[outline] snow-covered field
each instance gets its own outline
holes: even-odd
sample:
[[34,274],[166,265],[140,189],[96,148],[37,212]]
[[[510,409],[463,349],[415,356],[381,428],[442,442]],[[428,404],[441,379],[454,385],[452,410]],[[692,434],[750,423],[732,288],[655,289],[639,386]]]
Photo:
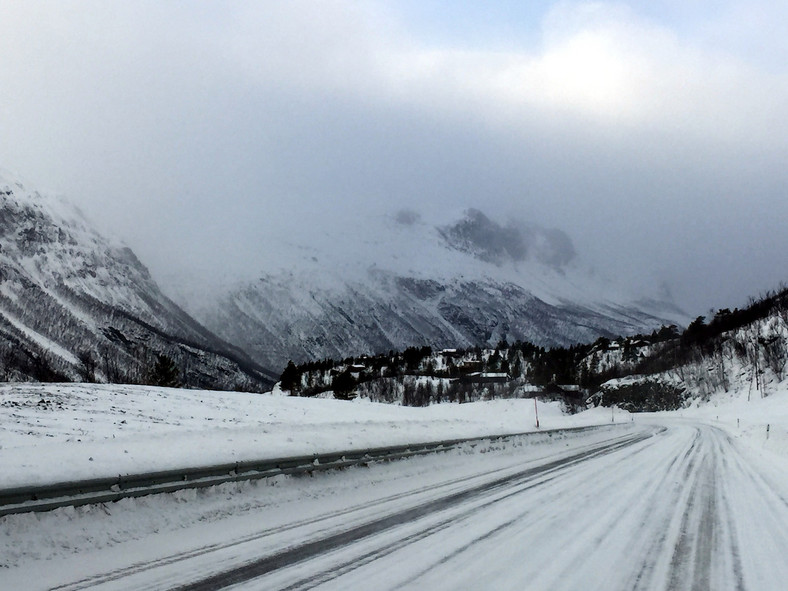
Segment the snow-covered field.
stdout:
[[[780,589],[788,576],[788,435],[788,389],[774,386],[766,399],[741,391],[680,412],[633,416],[617,412],[612,426],[610,408],[564,417],[557,405],[539,404],[543,429],[597,423],[611,427],[585,432],[489,443],[411,459],[307,476],[288,476],[126,500],[111,504],[0,517],[0,589],[181,589],[220,589],[235,581],[237,589],[460,589]],[[45,471],[71,477],[128,471],[407,442],[534,430],[533,400],[510,400],[414,409],[368,403],[115,386],[16,385],[0,390],[2,479],[11,482],[46,481]]]
[[[356,400],[352,402],[254,394],[110,385],[55,385],[9,384],[0,386],[0,488],[104,476],[301,455],[332,451],[345,451],[408,443],[535,431],[533,400],[501,400],[468,404],[444,404],[421,409]],[[611,422],[611,412],[599,409],[572,416],[562,414],[559,403],[539,403],[539,417],[542,430]],[[618,413],[618,420],[629,420],[625,413]]]

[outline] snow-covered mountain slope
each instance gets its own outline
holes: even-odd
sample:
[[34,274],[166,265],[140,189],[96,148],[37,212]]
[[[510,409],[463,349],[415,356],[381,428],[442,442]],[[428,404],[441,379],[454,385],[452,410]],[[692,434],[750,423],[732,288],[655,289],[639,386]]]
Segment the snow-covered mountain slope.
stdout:
[[320,233],[273,241],[260,256],[270,263],[255,281],[236,282],[206,301],[181,289],[176,297],[204,324],[228,341],[243,348],[262,365],[283,367],[289,358],[298,361],[329,357],[338,358],[426,344],[436,347],[474,346],[521,339],[548,346],[592,341],[601,335],[610,336],[651,330],[665,323],[684,323],[687,317],[667,299],[639,297],[584,269],[567,234],[527,224],[498,224],[478,210],[468,210],[460,217],[444,223],[427,223],[414,211],[401,211],[394,215],[352,220],[344,224],[326,221]]
[[239,350],[232,348],[198,323],[162,293],[145,268],[130,249],[112,243],[97,233],[76,209],[60,199],[35,191],[12,175],[0,171],[0,370],[4,379],[40,379],[75,378],[117,381],[144,381],[159,355],[169,356],[181,370],[181,379],[188,385],[218,388],[240,387],[259,389],[271,380]]
[[[692,322],[683,334],[672,339],[642,347],[630,347],[628,355],[623,348],[593,351],[583,363],[588,368],[595,371],[609,372],[617,377],[602,384],[594,396],[594,402],[607,405],[616,404],[631,411],[666,410],[692,405],[716,405],[736,401],[750,401],[767,397],[773,393],[788,391],[788,291],[784,289],[753,301],[746,309],[720,309],[707,324],[703,316]],[[665,393],[671,394],[671,404],[665,405]]]

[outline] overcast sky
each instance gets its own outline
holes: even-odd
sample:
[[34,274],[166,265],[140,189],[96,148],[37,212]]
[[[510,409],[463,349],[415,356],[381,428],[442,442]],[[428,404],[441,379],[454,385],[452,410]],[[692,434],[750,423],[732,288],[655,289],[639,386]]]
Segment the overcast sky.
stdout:
[[147,2],[0,0],[0,166],[19,173],[37,185],[66,194],[106,229],[123,238],[157,274],[182,265],[265,264],[264,235],[325,218],[326,212],[384,212],[409,207],[426,213],[475,207],[502,221],[510,216],[567,231],[583,257],[612,273],[639,281],[651,276],[668,282],[679,304],[693,314],[738,304],[788,279],[788,4],[783,1],[688,2],[680,0],[621,3],[423,0],[380,2],[313,1]]

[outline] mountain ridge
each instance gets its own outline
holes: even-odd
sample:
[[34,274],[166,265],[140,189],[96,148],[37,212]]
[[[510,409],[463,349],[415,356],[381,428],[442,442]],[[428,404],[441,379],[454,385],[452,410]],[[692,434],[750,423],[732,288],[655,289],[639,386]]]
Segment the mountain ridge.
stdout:
[[171,357],[179,367],[183,384],[198,387],[260,389],[272,384],[273,374],[251,360],[239,349],[224,342],[190,316],[161,291],[148,270],[128,247],[106,239],[95,230],[78,210],[62,199],[38,192],[7,172],[0,174],[0,360],[5,379],[96,379],[102,381],[145,381],[158,356]]
[[372,219],[359,216],[350,227],[326,227],[299,243],[297,236],[273,242],[268,249],[268,269],[263,269],[255,279],[237,281],[202,302],[183,293],[176,297],[195,317],[226,340],[240,345],[262,364],[284,367],[288,360],[303,361],[377,353],[414,346],[457,347],[492,345],[501,339],[530,341],[543,346],[557,346],[646,331],[686,321],[686,315],[666,297],[634,295],[584,267],[565,232],[517,222],[497,223],[476,208],[450,223],[432,224],[410,209]]

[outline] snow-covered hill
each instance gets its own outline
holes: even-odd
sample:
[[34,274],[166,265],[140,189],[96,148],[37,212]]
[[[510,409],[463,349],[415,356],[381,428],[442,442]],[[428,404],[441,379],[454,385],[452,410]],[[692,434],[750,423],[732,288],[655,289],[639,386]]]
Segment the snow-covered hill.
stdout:
[[174,360],[182,373],[182,380],[189,385],[220,388],[262,388],[270,379],[239,350],[233,349],[198,323],[162,293],[146,269],[130,249],[107,240],[94,230],[79,211],[61,199],[40,193],[8,173],[0,172],[0,372],[3,379],[91,379],[115,381],[143,381],[159,355],[166,355]]
[[768,397],[774,392],[785,392],[788,388],[788,292],[784,289],[752,301],[748,307],[740,310],[720,309],[707,323],[705,317],[699,317],[681,334],[662,331],[660,338],[623,340],[619,343],[597,344],[581,362],[578,372],[606,379],[591,398],[592,403],[610,406],[614,404],[631,411],[669,410],[692,406],[715,406],[733,401],[750,401]]
[[206,300],[204,289],[187,290],[182,281],[171,282],[172,292],[191,313],[223,338],[243,348],[262,365],[283,367],[289,358],[298,361],[374,353],[416,345],[459,347],[493,345],[503,339],[528,341],[547,346],[594,341],[597,337],[650,331],[662,324],[686,323],[686,316],[667,298],[643,298],[584,268],[569,237],[562,231],[521,223],[498,224],[479,210],[468,210],[458,217],[437,223],[424,221],[415,211],[401,211],[393,215],[374,217],[353,216],[353,220],[326,220],[321,232],[273,239],[260,256],[264,269],[256,280],[231,283]]

